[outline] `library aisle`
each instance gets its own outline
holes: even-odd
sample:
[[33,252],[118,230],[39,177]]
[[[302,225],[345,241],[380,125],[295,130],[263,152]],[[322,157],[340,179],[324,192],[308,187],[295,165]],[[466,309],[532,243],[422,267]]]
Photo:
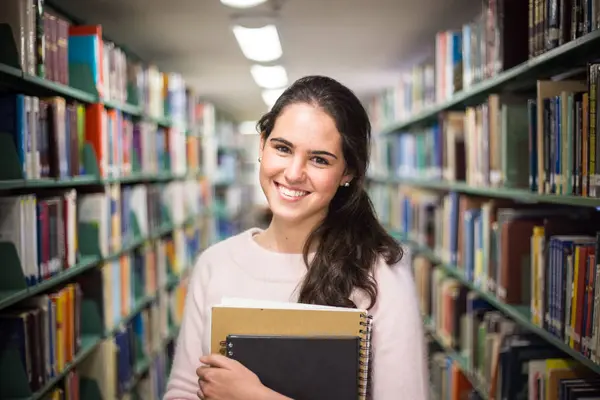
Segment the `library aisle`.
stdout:
[[434,36],[435,58],[406,70],[398,84],[369,99],[369,109],[377,133],[369,189],[381,220],[410,251],[425,330],[431,339],[430,366],[434,398],[505,399],[579,399],[600,397],[600,220],[600,145],[597,139],[599,65],[594,61],[600,38],[600,18],[587,10],[592,1],[485,1],[479,16],[451,29],[441,30]]
[[[242,180],[242,154],[234,122],[188,85],[180,74],[162,71],[129,55],[127,51],[103,36],[102,25],[79,22],[47,1],[9,0],[0,5],[0,183],[0,399],[160,399],[164,390],[183,309],[189,272],[200,252],[212,243],[245,229],[247,186]],[[32,33],[20,42],[14,40],[20,30]]]
[[[162,399],[182,315],[190,271],[204,248],[251,227],[268,225],[269,213],[256,177],[259,138],[251,121],[268,109],[292,80],[311,73],[329,75],[356,89],[369,113],[374,130],[367,188],[382,224],[405,246],[413,270],[428,348],[432,400],[563,400],[600,398],[600,142],[597,138],[600,31],[600,5],[594,0],[409,0],[336,3],[332,0],[204,0],[197,3],[150,0],[4,0],[0,2],[0,399],[64,400]],[[261,45],[244,46],[242,23],[267,20],[267,29],[253,38]],[[287,24],[285,58],[274,26]],[[294,64],[290,79],[278,62]],[[210,32],[229,30],[226,42]],[[428,21],[418,27],[407,20]],[[389,38],[404,38],[402,46]]]

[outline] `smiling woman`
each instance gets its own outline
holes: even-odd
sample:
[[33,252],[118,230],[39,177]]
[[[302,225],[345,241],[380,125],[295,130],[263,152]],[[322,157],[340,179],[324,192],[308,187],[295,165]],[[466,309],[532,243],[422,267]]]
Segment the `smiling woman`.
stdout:
[[243,366],[210,353],[210,309],[224,297],[240,297],[368,309],[373,316],[371,393],[374,400],[408,398],[417,400],[426,399],[428,381],[421,324],[416,293],[408,261],[404,262],[402,248],[378,222],[370,200],[363,186],[369,157],[370,123],[363,106],[350,90],[333,79],[320,76],[310,76],[298,80],[284,92],[257,125],[261,134],[259,179],[273,215],[267,229],[254,228],[213,246],[203,253],[193,270],[166,399],[286,399],[265,386]]

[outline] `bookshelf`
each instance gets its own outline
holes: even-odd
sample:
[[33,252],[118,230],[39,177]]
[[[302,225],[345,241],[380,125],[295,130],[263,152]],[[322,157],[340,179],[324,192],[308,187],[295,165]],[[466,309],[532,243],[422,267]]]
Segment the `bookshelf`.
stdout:
[[[0,277],[0,398],[7,399],[161,399],[173,354],[174,342],[181,320],[189,272],[200,252],[219,238],[215,218],[215,189],[234,184],[237,176],[224,173],[217,156],[219,141],[232,122],[174,72],[162,71],[105,37],[100,25],[78,20],[52,5],[53,1],[10,0],[0,5],[0,255],[2,262]],[[26,33],[20,41],[19,31]]]
[[[459,27],[437,32],[434,57],[401,74],[396,85],[369,99],[366,105],[374,125],[373,154],[367,185],[380,219],[405,246],[415,277],[425,329],[430,340],[429,360],[434,398],[517,398],[554,399],[578,378],[597,391],[600,376],[599,315],[599,226],[600,194],[598,188],[597,102],[598,68],[591,49],[600,42],[600,19],[586,12],[570,11],[578,2],[548,0],[523,2],[484,2],[481,14]],[[556,4],[557,15],[544,14]]]

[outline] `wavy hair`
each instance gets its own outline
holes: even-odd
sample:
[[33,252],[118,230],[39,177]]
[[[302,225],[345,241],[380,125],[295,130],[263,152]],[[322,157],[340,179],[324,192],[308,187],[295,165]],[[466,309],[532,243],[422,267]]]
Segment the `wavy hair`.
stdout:
[[[346,170],[354,175],[349,187],[340,187],[330,203],[326,217],[309,235],[303,250],[303,258],[309,270],[300,288],[299,302],[303,303],[357,308],[350,298],[354,289],[363,290],[370,300],[369,309],[375,305],[377,297],[377,286],[372,275],[372,270],[381,256],[389,266],[399,262],[403,255],[402,247],[390,236],[379,222],[371,201],[364,187],[370,152],[371,126],[366,110],[352,91],[334,79],[322,76],[307,76],[296,81],[280,96],[270,111],[261,117],[256,126],[265,141],[270,136],[276,120],[284,108],[292,104],[305,103],[318,107],[327,113],[334,121],[342,139],[342,149],[346,164]],[[317,251],[309,263],[309,250],[314,247]]]

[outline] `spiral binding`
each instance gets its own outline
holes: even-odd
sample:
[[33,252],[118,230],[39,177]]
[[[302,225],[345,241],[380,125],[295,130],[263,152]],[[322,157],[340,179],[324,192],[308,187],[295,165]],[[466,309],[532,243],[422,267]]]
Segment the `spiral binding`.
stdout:
[[227,341],[220,341],[219,344],[220,346],[219,353],[230,358],[233,356],[233,349],[232,351],[233,344]]
[[371,372],[371,341],[372,323],[373,319],[372,315],[363,312],[361,324],[364,328],[359,331],[361,335],[361,341],[360,352],[361,358],[359,362],[359,399],[370,399],[370,384],[369,384]]

